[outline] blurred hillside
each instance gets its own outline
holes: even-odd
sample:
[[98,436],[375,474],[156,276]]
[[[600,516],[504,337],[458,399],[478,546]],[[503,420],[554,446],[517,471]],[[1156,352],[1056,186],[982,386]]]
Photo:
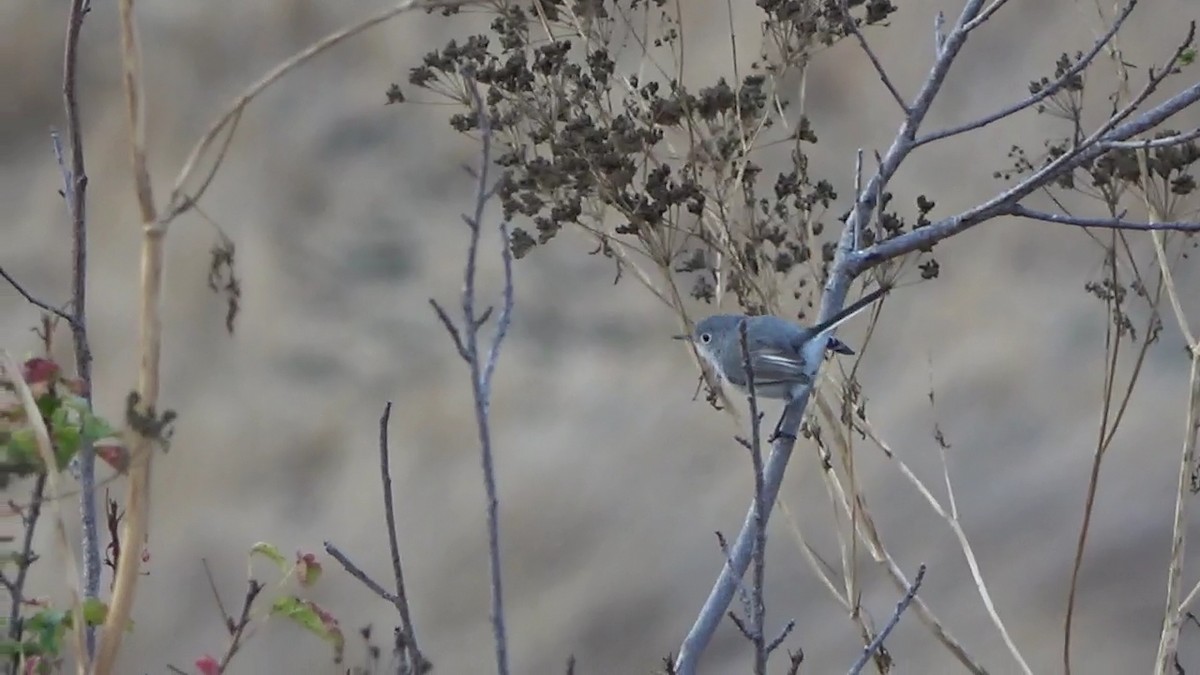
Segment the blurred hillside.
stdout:
[[[375,450],[376,425],[384,400],[395,400],[392,432],[401,539],[418,631],[440,674],[488,673],[491,659],[483,498],[466,373],[426,301],[456,302],[466,233],[459,218],[473,189],[460,167],[477,149],[446,126],[446,105],[383,106],[385,89],[449,37],[465,37],[478,20],[405,14],[335,49],[279,83],[246,111],[227,161],[203,205],[234,240],[245,293],[236,336],[224,333],[224,304],[205,287],[212,228],[192,214],[171,225],[166,286],[163,403],[181,412],[171,452],[157,463],[149,575],[143,579],[122,671],[158,673],[224,647],[226,639],[199,560],[207,557],[227,602],[243,593],[245,551],[258,539],[309,551],[331,539],[381,579],[388,570]],[[513,672],[557,673],[574,653],[582,673],[646,673],[679,645],[722,562],[711,532],[736,532],[750,499],[752,474],[728,418],[691,399],[696,375],[688,355],[667,338],[677,328],[652,297],[629,280],[613,286],[613,268],[580,237],[563,236],[518,263],[516,320],[497,375],[494,405]],[[1101,248],[1077,229],[1007,219],[977,229],[939,248],[942,278],[893,294],[860,374],[878,428],[930,484],[941,484],[934,419],[952,442],[951,469],[963,519],[1002,617],[1037,671],[1060,667],[1062,613],[1100,412],[1105,309],[1082,288],[1100,275]],[[1161,620],[1188,367],[1179,332],[1168,319],[1107,462],[1081,584],[1074,643],[1077,672],[1143,673],[1153,658]],[[140,1],[154,181],[161,199],[195,139],[229,100],[282,58],[383,5],[363,0],[211,0],[201,3]],[[61,126],[60,69],[66,3],[14,0],[0,7],[0,264],[44,298],[68,297],[67,223],[47,131]],[[81,98],[89,176],[90,310],[98,407],[116,419],[134,379],[139,225],[127,160],[114,5],[97,1],[83,29]],[[1064,50],[1087,49],[1097,24],[1091,3],[1014,0],[969,42],[929,120],[929,129],[964,121],[1020,98]],[[1017,672],[981,605],[953,535],[877,452],[863,444],[857,460],[883,536],[906,570],[929,564],[923,598],[994,673]],[[857,48],[847,41],[822,55],[811,72],[806,104],[820,138],[813,164],[846,198],[852,191],[855,148],[885,150],[899,121],[894,104]],[[1041,138],[1062,129],[1032,114],[917,153],[891,184],[900,203],[926,193],[944,216],[992,195],[1012,143],[1039,150]],[[811,575],[781,518],[773,521],[769,609],[776,626],[793,617],[807,673],[842,672],[858,652],[853,625]],[[914,92],[932,60],[932,16],[940,8],[953,18],[960,3],[915,0],[901,4],[890,28],[868,33],[902,91]],[[259,633],[235,662],[236,672],[329,673],[325,646],[282,623]],[[1120,39],[1128,62],[1161,63],[1186,32],[1180,15],[1199,17],[1194,0],[1145,1]],[[784,498],[829,560],[837,559],[816,453],[802,443],[790,470]],[[688,57],[696,81],[729,71],[725,3],[690,0],[686,35],[699,46]],[[317,595],[351,631],[367,623],[390,627],[393,610],[330,563]],[[905,673],[959,672],[917,621],[904,620],[888,646]],[[37,313],[9,288],[0,286],[0,344],[16,353],[32,351]],[[728,625],[707,661],[707,673],[745,672],[748,649]],[[865,603],[881,618],[890,613],[898,594],[865,562]],[[1186,267],[1177,272],[1187,312],[1200,317],[1200,277]],[[1182,665],[1200,665],[1200,636],[1186,629]],[[738,16],[739,36],[756,36],[757,13],[749,2]],[[60,584],[61,569],[41,564],[36,588]],[[862,340],[861,323],[840,333],[852,345]],[[931,382],[937,391],[936,419],[926,397]],[[1196,110],[1176,128],[1200,124]],[[352,638],[348,665],[362,655]]]

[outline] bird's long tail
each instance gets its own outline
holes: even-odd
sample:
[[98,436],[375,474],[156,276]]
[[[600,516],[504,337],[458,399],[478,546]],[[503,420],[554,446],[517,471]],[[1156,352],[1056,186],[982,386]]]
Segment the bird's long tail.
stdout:
[[831,318],[811,328],[807,333],[806,340],[836,328],[862,311],[891,290],[891,286],[882,286],[863,297],[842,310]]

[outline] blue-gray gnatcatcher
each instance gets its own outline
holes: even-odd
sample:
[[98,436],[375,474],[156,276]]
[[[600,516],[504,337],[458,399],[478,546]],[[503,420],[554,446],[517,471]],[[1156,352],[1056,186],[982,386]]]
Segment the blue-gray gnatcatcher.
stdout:
[[691,335],[679,335],[674,338],[691,341],[719,378],[744,393],[747,389],[745,363],[741,346],[740,324],[746,322],[746,339],[757,397],[779,399],[791,399],[796,388],[808,383],[803,352],[807,343],[819,337],[827,340],[826,349],[843,354],[854,354],[848,345],[827,334],[866,308],[889,291],[890,287],[882,287],[851,304],[832,318],[812,328],[802,326],[775,316],[747,316],[740,314],[722,314],[709,316],[697,323]]

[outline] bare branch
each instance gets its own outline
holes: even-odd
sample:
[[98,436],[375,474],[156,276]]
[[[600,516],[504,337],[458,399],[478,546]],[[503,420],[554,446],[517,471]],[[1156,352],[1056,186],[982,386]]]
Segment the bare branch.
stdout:
[[369,576],[330,541],[323,542],[325,550],[342,565],[344,569],[384,600],[394,605],[400,617],[399,633],[397,637],[397,652],[406,662],[404,671],[420,675],[432,670],[432,664],[419,649],[409,606],[398,542],[390,467],[390,451],[388,437],[388,428],[393,403],[389,401],[385,406],[379,422],[379,436],[378,449],[380,457],[380,474],[382,482],[386,529],[395,581],[395,592],[389,592]]
[[1200,138],[1200,127],[1189,131],[1161,138],[1119,142],[1115,141],[1102,143],[1106,150],[1118,149],[1125,150],[1134,150],[1157,149],[1183,144]]
[[403,633],[405,650],[410,657],[412,671],[420,675],[433,667],[419,649],[408,601],[398,541],[394,508],[390,467],[390,452],[388,438],[388,425],[392,408],[392,401],[386,403],[379,425],[379,447],[386,527],[396,587],[394,603],[401,620],[400,629]]
[[1008,215],[1055,223],[1075,226],[1122,230],[1153,231],[1178,231],[1191,232],[1200,231],[1200,222],[1194,221],[1150,222],[1133,222],[1125,221],[1122,217],[1114,218],[1090,218],[1033,210],[1019,204],[1015,204],[1005,209],[1000,215]]
[[1173,521],[1172,549],[1168,571],[1167,600],[1155,663],[1155,675],[1164,675],[1169,672],[1179,672],[1171,669],[1177,655],[1179,634],[1186,605],[1180,602],[1184,556],[1185,535],[1187,526],[1187,505],[1191,475],[1194,469],[1196,455],[1197,431],[1200,427],[1200,349],[1194,344],[1189,346],[1192,358],[1189,381],[1189,393],[1184,441],[1182,447]]
[[749,616],[750,628],[748,635],[754,649],[754,675],[766,675],[769,652],[765,636],[765,601],[764,596],[765,580],[766,515],[768,507],[764,493],[764,482],[760,427],[761,423],[752,361],[748,338],[748,321],[740,321],[738,328],[751,422],[751,439],[747,445],[752,459],[754,494],[753,508],[754,526],[754,551],[752,556],[753,576]]
[[983,10],[973,19],[966,25],[966,30],[973,31],[985,22],[990,19],[994,13],[1007,3],[1008,0],[994,0],[991,4]]
[[230,662],[243,645],[242,640],[251,621],[251,610],[256,599],[264,588],[264,584],[254,579],[250,579],[240,612],[236,621],[230,617],[227,621],[226,627],[230,634],[230,642],[218,665],[218,672],[223,673],[227,670]]
[[[193,147],[175,180],[162,221],[169,222],[198,202],[211,183],[223,160],[244,109],[262,92],[288,73],[342,41],[398,15],[418,8],[447,7],[469,4],[470,0],[403,0],[361,21],[338,30],[315,42],[278,65],[246,89],[205,132]],[[197,173],[201,157],[207,153],[222,134],[226,136],[196,189],[190,192],[185,192],[185,187]]]
[[945,35],[944,31],[945,19],[945,15],[942,11],[938,11],[935,16],[934,21],[934,28],[935,58],[940,58],[945,44]]
[[859,675],[865,667],[875,652],[880,649],[885,640],[898,623],[901,616],[912,602],[923,581],[927,566],[921,564],[915,577],[904,596],[897,605],[889,620],[864,651],[848,672],[848,675]]
[[40,300],[34,296],[21,285],[17,280],[0,266],[0,276],[8,282],[26,301],[42,310],[65,320],[69,323],[74,320],[73,316]]
[[372,579],[369,575],[354,563],[332,542],[326,541],[322,543],[327,553],[341,564],[345,570],[357,579],[373,592],[381,598],[393,604],[397,603],[397,596],[383,588],[381,584]]
[[794,629],[796,624],[795,620],[789,620],[776,638],[769,643],[766,648],[769,655],[779,648]]
[[880,79],[902,111],[907,115],[910,110],[903,97],[892,82],[884,67],[873,50],[870,46],[856,20],[851,16],[849,7],[848,0],[840,0],[841,8],[844,25],[854,36],[874,67]]
[[513,277],[507,227],[502,224],[500,228],[504,278],[503,303],[496,331],[485,358],[481,356],[478,334],[480,327],[475,309],[478,246],[482,231],[483,214],[488,197],[492,192],[487,181],[491,160],[492,130],[487,108],[476,83],[469,73],[463,73],[463,78],[472,100],[479,130],[481,146],[475,205],[473,217],[467,219],[470,231],[462,300],[463,322],[465,337],[464,344],[472,382],[477,428],[480,443],[481,463],[487,502],[487,525],[489,544],[489,567],[491,583],[491,619],[498,675],[509,675],[502,586],[499,534],[498,501],[489,415],[492,379],[501,346],[510,322],[513,305]]
[[[4,581],[3,585],[9,594],[10,601],[7,630],[8,639],[15,642],[21,639],[23,631],[23,621],[21,615],[24,599],[24,590],[30,566],[37,556],[33,552],[33,543],[35,531],[41,515],[48,473],[42,472],[36,477],[29,503],[20,513],[24,532],[20,549],[13,561],[16,567],[16,575],[14,579],[9,579],[3,575],[3,570],[0,570],[0,577]],[[17,669],[16,658],[14,654],[13,671]]]
[[230,626],[233,622],[233,618],[226,609],[222,600],[210,567],[206,558],[201,558],[201,562],[210,588],[222,619],[226,626]]
[[1041,168],[1016,185],[984,203],[957,215],[946,218],[914,231],[874,245],[868,249],[856,253],[848,271],[856,275],[882,262],[913,251],[927,248],[946,238],[1007,212],[1027,196],[1047,185],[1066,172],[1092,161],[1105,152],[1104,142],[1123,141],[1155,128],[1177,113],[1200,100],[1200,83],[1195,83],[1164,102],[1132,120],[1109,129],[1102,128],[1083,141],[1075,152],[1065,154]]
[[[78,47],[84,18],[91,11],[90,0],[72,0],[65,39],[63,74],[63,98],[70,157],[69,169],[57,133],[52,133],[52,145],[62,175],[72,234],[72,317],[69,323],[73,339],[77,376],[82,385],[81,395],[90,409],[92,402],[92,359],[87,323],[87,195],[88,179],[85,166],[83,141],[77,95]],[[84,576],[83,584],[85,598],[98,597],[102,569],[95,497],[95,455],[92,443],[86,440],[81,445],[79,456],[79,477],[81,489],[81,516]],[[88,626],[85,637],[88,658],[94,657],[95,629]]]
[[463,342],[461,335],[457,327],[442,306],[432,298],[428,301],[452,339],[458,353],[464,360],[470,360]]
[[1097,56],[1114,37],[1137,4],[1138,0],[1129,0],[1112,22],[1109,28],[1078,61],[1059,78],[1028,97],[982,118],[954,127],[931,133],[916,139],[912,144],[913,148],[957,135],[980,129],[1031,107],[1061,91],[1065,85],[1091,65]]

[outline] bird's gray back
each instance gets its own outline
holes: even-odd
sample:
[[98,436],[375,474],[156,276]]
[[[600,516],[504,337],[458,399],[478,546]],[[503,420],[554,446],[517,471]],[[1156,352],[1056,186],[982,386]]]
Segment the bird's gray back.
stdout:
[[794,349],[797,342],[804,332],[798,325],[788,320],[772,315],[762,315],[749,318],[748,330],[751,336],[755,336],[758,343],[779,349],[787,348]]

